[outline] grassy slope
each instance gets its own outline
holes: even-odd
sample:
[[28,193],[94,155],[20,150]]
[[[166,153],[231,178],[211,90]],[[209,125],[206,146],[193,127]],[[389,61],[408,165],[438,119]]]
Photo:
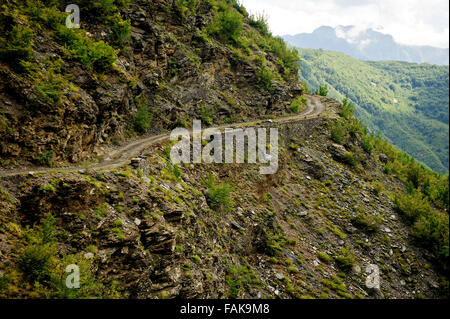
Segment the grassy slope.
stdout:
[[320,50],[298,49],[302,57],[300,77],[313,91],[320,85],[327,83],[329,87],[330,96],[341,99],[346,95],[356,104],[356,115],[366,123],[371,130],[379,131],[393,143],[433,169],[441,173],[448,172],[449,152],[448,136],[449,132],[448,120],[449,90],[448,67],[425,64],[420,65],[401,62],[386,61],[380,62],[363,62],[341,53]]

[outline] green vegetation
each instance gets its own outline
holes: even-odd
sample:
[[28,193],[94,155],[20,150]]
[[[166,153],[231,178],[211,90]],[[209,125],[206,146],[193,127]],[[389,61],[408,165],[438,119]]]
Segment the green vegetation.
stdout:
[[207,202],[211,209],[218,211],[230,211],[234,205],[234,203],[230,195],[233,190],[232,186],[227,183],[218,183],[214,177],[214,176],[209,174],[205,179],[204,182],[208,189],[207,198]]
[[38,162],[43,165],[50,165],[53,157],[54,155],[54,151],[52,150],[51,150],[41,153],[40,157],[38,158]]
[[332,258],[327,254],[322,252],[317,252],[317,255],[320,261],[321,260],[323,262],[327,263],[331,262]]
[[245,266],[233,266],[228,269],[225,281],[229,288],[229,298],[238,298],[242,292],[246,291],[252,286],[258,285],[259,281],[255,274],[249,267]]
[[[122,296],[117,284],[111,282],[110,285],[104,285],[101,278],[94,277],[92,263],[78,255],[62,253],[55,240],[55,238],[58,232],[55,226],[56,220],[52,215],[48,214],[40,225],[36,225],[32,228],[22,229],[16,224],[17,233],[25,239],[24,247],[20,247],[17,265],[17,270],[13,269],[9,269],[0,279],[0,296],[4,297],[10,294],[14,295],[18,291],[18,287],[25,288],[27,296],[31,298],[110,298],[118,298]],[[80,269],[80,282],[81,284],[79,289],[70,289],[66,287],[65,279],[68,274],[65,267],[72,264],[76,264]]]
[[137,111],[132,120],[132,126],[135,131],[141,134],[143,134],[147,132],[150,127],[153,116],[150,112],[150,110],[148,102],[144,97],[140,97],[135,100],[137,107]]
[[369,233],[378,231],[381,224],[383,220],[381,216],[375,215],[366,214],[362,212],[359,212],[356,216],[352,218],[352,224],[366,232]]
[[295,98],[289,107],[289,108],[293,113],[297,113],[297,114],[305,110],[307,106],[307,99],[306,97],[302,95]]
[[341,248],[338,252],[334,258],[335,258],[336,263],[340,269],[347,272],[351,270],[356,261],[354,255],[349,248],[345,247],[347,248]]
[[66,52],[69,56],[79,61],[88,67],[92,67],[97,71],[103,73],[109,70],[116,59],[116,51],[109,45],[102,41],[96,41],[89,38],[84,31],[66,28],[65,26],[59,26],[56,32],[56,41],[68,49]]
[[110,41],[117,47],[121,47],[129,43],[131,34],[131,20],[123,20],[120,15],[117,14],[108,19],[111,30]]
[[[407,184],[407,194],[395,192],[395,208],[411,226],[411,235],[416,241],[420,245],[431,251],[443,269],[448,269],[449,245],[449,221],[448,214],[444,211],[449,209],[449,175],[442,176],[416,162],[413,158],[397,149],[379,135],[375,136],[370,134],[360,121],[352,117],[352,109],[346,101],[339,112],[343,117],[336,123],[331,125],[330,139],[343,144],[350,135],[364,141],[371,145],[371,153],[384,154],[388,160],[384,170],[385,174],[395,175]],[[368,215],[359,210],[357,215],[352,218],[352,223],[367,232],[376,232],[383,219],[378,216]],[[347,153],[345,157],[346,162],[352,165],[357,164],[354,153]],[[374,184],[374,191],[378,196],[382,189],[381,185]]]
[[316,90],[314,94],[326,97],[327,96],[329,91],[328,90],[328,85],[324,85],[322,86],[318,86],[320,87]]
[[428,199],[424,197],[420,191],[415,190],[410,194],[398,194],[395,198],[395,209],[404,216],[408,223],[412,225],[412,237],[416,239],[417,243],[433,252],[439,262],[444,269],[448,269],[449,253],[449,220],[448,215],[433,208]]
[[241,15],[236,11],[230,8],[225,8],[224,11],[218,13],[215,17],[213,23],[208,26],[208,34],[212,35],[216,37],[222,42],[235,44],[239,43],[239,38],[242,32],[243,26],[243,19]]
[[330,130],[331,136],[330,136],[332,140],[336,143],[343,145],[348,135],[347,134],[346,126],[344,121],[338,121],[332,125]]
[[266,65],[265,59],[261,57],[260,62],[260,68],[257,74],[257,81],[259,86],[267,90],[268,92],[273,93],[274,90],[272,85],[274,78],[275,80],[275,76],[272,72]]
[[0,37],[0,60],[4,61],[10,64],[15,70],[19,72],[23,72],[26,70],[25,63],[32,60],[33,56],[33,43],[32,38],[34,37],[34,33],[29,27],[21,25],[17,25],[13,26],[12,30],[8,31],[4,30],[4,28],[0,23],[0,31],[6,32],[5,37]]
[[427,64],[414,64],[402,62],[374,62],[360,61],[341,53],[320,50],[298,49],[302,58],[299,64],[301,68],[300,77],[311,89],[320,91],[320,86],[328,85],[328,96],[341,100],[347,96],[354,104],[356,117],[366,124],[371,132],[381,131],[383,136],[391,141],[395,145],[436,171],[444,174],[449,171],[449,69],[445,66],[438,66]]

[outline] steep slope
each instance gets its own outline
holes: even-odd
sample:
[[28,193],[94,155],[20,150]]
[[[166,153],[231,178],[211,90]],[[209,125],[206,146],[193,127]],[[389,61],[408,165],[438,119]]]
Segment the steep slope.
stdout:
[[438,172],[446,174],[449,167],[449,128],[448,124],[449,108],[449,71],[448,67],[424,64],[420,65],[401,62],[366,62],[357,60],[341,53],[318,50],[298,49],[302,59],[300,77],[313,90],[326,83],[329,87],[330,96],[341,100],[346,96],[356,104],[356,115],[365,122],[372,131],[379,131],[394,144]]
[[[360,148],[364,132],[336,101],[323,98],[321,102],[327,104],[327,113],[322,117],[279,125],[282,147],[279,171],[274,175],[262,176],[257,165],[191,165],[173,166],[167,156],[171,144],[156,144],[141,152],[139,160],[112,171],[87,170],[81,173],[59,172],[1,178],[0,296],[20,298],[46,297],[57,298],[103,297],[114,298],[272,298],[441,298],[447,296],[448,282],[443,276],[448,259],[448,214],[443,212],[440,189],[448,180],[439,180],[411,162],[402,164],[403,155],[381,140],[373,139],[370,153]],[[63,280],[67,263],[80,265],[82,277],[80,289],[66,289]],[[365,287],[367,266],[372,264],[381,268],[380,291]],[[404,179],[412,169],[424,175],[415,187],[414,195],[402,195],[406,188]],[[331,140],[336,125],[346,125],[346,135],[339,145]],[[428,215],[419,215],[406,204],[412,200],[428,209]],[[418,197],[428,179],[431,193],[424,199]],[[423,228],[430,220],[435,228],[432,235]]]
[[286,35],[282,38],[293,46],[312,49],[320,49],[344,53],[358,59],[371,61],[388,60],[393,60],[417,63],[428,63],[440,65],[449,65],[449,48],[445,49],[428,46],[412,46],[397,44],[391,35],[385,34],[369,29],[361,30],[353,26],[339,26],[335,28],[323,26],[310,33],[305,33],[294,35]]
[[0,165],[7,166],[21,164],[60,165],[70,162],[101,159],[104,155],[104,144],[119,143],[128,137],[190,124],[193,118],[200,118],[208,124],[230,122],[292,112],[287,108],[302,91],[297,78],[296,52],[287,50],[283,41],[272,37],[264,24],[250,18],[244,9],[234,1],[168,1],[79,1],[81,29],[70,29],[65,26],[65,1],[40,1],[8,0],[0,10]]
[[[346,102],[342,106],[335,100],[303,93],[297,78],[296,54],[268,33],[265,21],[246,16],[245,9],[234,1],[80,1],[83,32],[62,27],[59,1],[7,1],[1,12],[0,64],[2,75],[0,136],[2,165],[6,166],[0,175],[0,298],[448,298],[449,176],[442,177],[420,165],[382,139],[368,134]],[[279,169],[274,175],[260,175],[258,164],[171,164],[170,155],[173,143],[155,137],[198,116],[206,126],[224,123],[234,127],[244,120],[252,127],[278,128],[280,148]],[[66,287],[67,265],[80,268],[80,289]],[[376,265],[380,270],[380,288],[368,288],[365,281]],[[118,164],[117,168],[89,162],[74,163],[84,159],[101,160],[102,154]],[[26,173],[32,160],[55,168]],[[119,148],[109,145],[128,138]]]

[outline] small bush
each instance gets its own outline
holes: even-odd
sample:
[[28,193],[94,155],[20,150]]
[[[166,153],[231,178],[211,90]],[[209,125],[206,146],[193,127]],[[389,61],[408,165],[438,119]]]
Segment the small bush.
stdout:
[[56,1],[53,3],[44,3],[45,7],[37,1],[35,2],[31,1],[27,1],[27,7],[25,11],[31,18],[32,21],[42,23],[50,28],[55,30],[59,25],[64,24],[66,18],[68,14],[67,13],[58,11],[55,6],[57,5]]
[[54,71],[55,70],[50,69],[45,76],[41,80],[37,82],[36,87],[38,93],[46,102],[51,103],[59,103],[63,95],[63,91],[66,86],[66,82],[64,78],[59,74]]
[[131,31],[131,24],[130,20],[123,20],[120,15],[116,14],[111,18],[109,23],[111,24],[111,34],[110,38],[112,43],[118,47],[121,47],[129,43],[130,39]]
[[289,108],[293,113],[297,113],[297,114],[306,109],[307,102],[307,98],[304,96],[300,96],[294,99],[294,100],[289,107]]
[[349,152],[344,155],[344,162],[353,167],[356,167],[360,161],[360,160],[359,156],[352,152]]
[[24,72],[25,68],[23,67],[23,63],[29,61],[33,58],[33,42],[34,32],[29,28],[25,26],[21,25],[15,25],[12,30],[7,33],[5,38],[0,38],[0,59],[10,64],[16,71],[20,72]]
[[[354,107],[352,103],[350,102],[349,101],[347,97],[342,101],[342,103],[339,115],[346,119],[349,119],[353,117],[354,113]],[[322,89],[323,91],[325,90],[323,89]],[[323,93],[325,93],[324,91]]]
[[234,203],[230,195],[233,190],[232,186],[227,183],[217,183],[213,176],[209,175],[206,179],[205,183],[208,188],[207,199],[208,204],[211,209],[218,211],[229,211],[233,208]]
[[343,144],[344,144],[347,137],[347,132],[346,127],[344,122],[339,121],[338,123],[332,124],[330,132],[331,134],[331,138],[334,142],[342,145]]
[[330,256],[325,253],[319,252],[317,252],[317,254],[318,258],[323,262],[328,263],[333,259]]
[[323,86],[319,86],[319,89],[315,91],[315,93],[314,94],[326,97],[328,94],[328,86],[326,84]]
[[153,116],[150,112],[148,103],[145,98],[140,98],[136,100],[138,110],[137,111],[132,121],[132,125],[134,130],[139,133],[142,134],[146,133],[150,127]]
[[238,13],[232,9],[226,8],[223,12],[219,12],[216,16],[212,24],[208,26],[208,33],[214,36],[223,42],[228,43],[235,44],[239,43],[239,38],[242,32],[243,27],[243,23],[242,16]]
[[50,165],[52,161],[54,155],[54,151],[52,150],[50,150],[46,152],[43,152],[40,156],[38,160],[39,163],[43,165]]
[[24,275],[26,280],[31,283],[38,282],[43,284],[48,282],[51,278],[51,259],[56,253],[53,246],[49,244],[35,244],[27,247],[20,258],[18,264],[20,269]]
[[359,213],[354,217],[352,219],[352,224],[357,227],[363,230],[364,231],[369,233],[378,231],[383,220],[381,216],[370,215],[370,214]]
[[395,197],[395,209],[404,216],[409,223],[413,225],[412,235],[417,241],[421,245],[431,251],[444,269],[448,269],[449,247],[449,219],[447,214],[438,211],[433,208],[428,200],[418,190],[414,190],[411,194],[400,194]]
[[268,91],[268,92],[273,93],[274,89],[273,88],[272,83],[275,77],[275,76],[267,66],[263,63],[260,69],[257,74],[257,82],[260,87],[262,87]]
[[201,120],[206,124],[208,125],[212,125],[213,124],[213,120],[212,115],[213,117],[213,110],[209,107],[205,106],[201,106],[199,111]]
[[95,41],[89,38],[80,30],[69,29],[64,26],[60,26],[57,30],[56,35],[56,41],[62,45],[66,46],[73,57],[88,67],[92,67],[97,71],[103,73],[109,70],[115,61],[117,51],[103,41]]
[[175,14],[175,16],[178,20],[178,21],[182,23],[186,21],[189,15],[197,14],[196,13],[200,4],[200,0],[175,0],[172,4],[172,9]]
[[227,270],[226,278],[225,281],[229,288],[229,298],[238,298],[241,292],[248,290],[251,286],[259,284],[259,280],[253,271],[249,268],[245,266],[233,266]]
[[264,36],[269,36],[270,34],[267,21],[267,17],[263,14],[260,14],[256,15],[251,15],[249,18],[249,25],[257,29],[260,34]]
[[335,260],[337,264],[340,269],[347,272],[350,271],[355,263],[355,258],[353,254],[350,250],[349,248],[341,248],[338,253],[335,257]]
[[365,152],[369,154],[372,154],[373,150],[372,138],[368,135],[364,135],[362,139],[362,147]]

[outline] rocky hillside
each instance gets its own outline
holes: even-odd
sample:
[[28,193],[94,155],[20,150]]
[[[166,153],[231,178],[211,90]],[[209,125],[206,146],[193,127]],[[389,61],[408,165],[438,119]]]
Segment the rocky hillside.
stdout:
[[[77,173],[58,172],[9,177],[1,180],[1,278],[0,292],[3,297],[49,297],[212,298],[439,298],[447,296],[448,232],[448,216],[438,190],[446,186],[448,208],[448,180],[434,179],[418,166],[399,163],[403,155],[381,140],[373,139],[368,149],[363,130],[352,128],[356,120],[339,116],[346,110],[333,100],[323,99],[328,107],[326,116],[279,126],[282,146],[279,172],[274,175],[262,176],[257,165],[195,165],[173,166],[167,156],[171,143],[151,146],[129,165],[113,171],[81,171]],[[81,289],[66,289],[63,281],[65,266],[71,262],[81,266]],[[366,289],[366,267],[370,264],[380,266],[381,290]],[[420,195],[426,185],[420,180],[409,192],[405,182],[414,179],[408,176],[414,169],[428,181],[432,194]],[[344,139],[336,142],[336,128],[345,124]]]
[[7,0],[0,13],[0,164],[4,166],[31,164],[50,165],[99,159],[104,155],[102,145],[121,142],[125,138],[140,134],[189,125],[193,118],[200,118],[208,124],[239,121],[249,118],[258,118],[290,112],[288,108],[294,98],[301,93],[301,87],[297,80],[297,53],[287,50],[283,40],[272,38],[264,24],[248,16],[244,8],[233,1],[220,0],[188,1],[181,0],[141,1],[79,1],[81,29],[68,29],[64,24],[66,14],[63,14],[66,2],[53,0],[39,1]]
[[[300,112],[302,88],[296,78],[296,57],[278,40],[271,37],[263,20],[254,19],[233,1],[101,1],[89,6],[90,1],[80,1],[82,30],[76,31],[61,27],[56,1],[35,2],[9,1],[2,8],[0,25],[6,38],[0,38],[1,81],[1,161],[6,168],[0,171],[0,298],[424,298],[448,298],[448,176],[443,177],[421,166],[379,137],[372,136],[354,116],[351,104],[323,97],[315,97],[327,111],[314,118],[286,121],[277,118],[284,113]],[[274,175],[260,175],[258,164],[173,165],[169,158],[171,142],[153,143],[128,163],[116,169],[94,169],[91,162],[107,155],[108,145],[141,134],[150,134],[187,124],[195,116],[208,124],[231,123],[258,118],[251,126],[277,127],[280,131],[280,168]],[[66,266],[72,264],[80,266],[81,289],[68,289],[65,284]],[[369,264],[380,268],[380,289],[369,289],[366,285]],[[23,174],[32,164],[55,166],[52,170]],[[73,170],[64,165],[90,159]]]

